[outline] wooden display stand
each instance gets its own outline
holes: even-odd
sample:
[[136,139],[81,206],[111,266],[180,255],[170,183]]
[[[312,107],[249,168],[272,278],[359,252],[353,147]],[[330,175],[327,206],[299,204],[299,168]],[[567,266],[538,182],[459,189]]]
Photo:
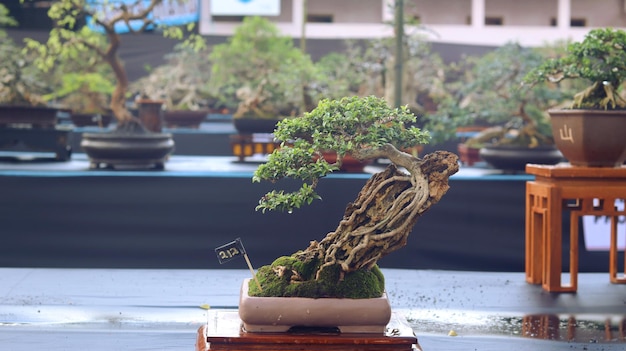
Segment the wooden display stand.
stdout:
[[342,334],[328,330],[301,330],[284,333],[247,333],[243,330],[237,311],[209,311],[207,324],[199,328],[197,335],[196,351],[223,350],[239,351],[254,350],[340,350],[345,351],[368,350],[395,350],[422,351],[412,330],[405,319],[393,313],[386,333],[382,334],[356,333]]
[[237,156],[240,162],[244,162],[245,157],[249,157],[255,154],[263,154],[263,155],[272,153],[275,149],[279,147],[281,144],[275,141],[272,134],[236,134],[230,136],[232,149],[234,155]]
[[26,126],[24,127],[0,127],[0,150],[27,152],[54,153],[54,158],[59,161],[67,161],[71,158],[72,150],[71,146],[72,134],[72,128],[68,126],[54,125],[54,126],[43,128]]
[[[626,277],[618,277],[617,232],[618,216],[626,216],[626,210],[618,210],[615,206],[615,200],[626,199],[626,167],[612,168],[598,168],[576,167],[566,164],[553,166],[527,164],[526,169],[527,174],[535,175],[535,180],[526,182],[526,244],[525,261],[526,282],[534,284],[542,284],[543,289],[553,292],[577,292],[579,217],[584,215],[607,216],[611,219],[611,237],[609,270],[611,283],[626,283]],[[570,212],[570,285],[563,285],[561,281],[562,269],[562,213],[566,210]]]

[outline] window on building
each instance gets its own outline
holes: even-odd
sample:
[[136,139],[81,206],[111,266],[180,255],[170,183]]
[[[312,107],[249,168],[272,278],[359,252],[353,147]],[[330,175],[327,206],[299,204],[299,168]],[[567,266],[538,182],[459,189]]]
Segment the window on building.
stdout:
[[[570,27],[586,27],[586,19],[584,18],[572,18],[570,21]],[[552,19],[551,17],[550,24],[551,26],[556,27],[557,25],[557,20],[554,16]]]
[[212,19],[213,22],[243,22],[244,16],[213,16]]
[[485,17],[485,25],[502,26],[503,24],[503,18],[501,17],[492,17],[489,16]]
[[324,15],[312,14],[308,14],[307,17],[307,22],[316,23],[332,23],[334,22],[333,15],[328,14]]

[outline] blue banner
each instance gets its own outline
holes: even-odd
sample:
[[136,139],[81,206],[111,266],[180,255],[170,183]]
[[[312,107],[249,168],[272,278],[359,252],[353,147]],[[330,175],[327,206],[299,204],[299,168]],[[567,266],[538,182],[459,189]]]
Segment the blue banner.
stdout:
[[[177,26],[199,21],[199,0],[178,1],[174,0],[163,0],[160,4],[156,5],[154,9],[148,17],[157,25],[172,26]],[[87,0],[87,3],[91,10],[96,12],[98,17],[102,19],[106,22],[121,13],[120,7],[123,5],[127,7],[131,13],[136,13],[148,7],[151,2],[150,0],[113,0],[109,1],[97,0]],[[143,21],[139,20],[134,20],[127,24],[122,21],[116,23],[115,27],[116,33],[125,33],[130,31],[129,26],[133,30],[138,30],[143,26]],[[103,28],[95,23],[91,17],[87,17],[87,24],[90,29],[99,32],[103,32]],[[145,29],[154,29],[153,25]]]

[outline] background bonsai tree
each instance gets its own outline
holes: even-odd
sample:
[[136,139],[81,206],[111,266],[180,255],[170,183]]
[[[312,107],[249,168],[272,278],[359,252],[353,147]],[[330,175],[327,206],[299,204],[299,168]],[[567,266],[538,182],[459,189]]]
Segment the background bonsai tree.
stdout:
[[39,69],[33,64],[35,60],[36,56],[28,53],[22,52],[22,48],[13,41],[2,28],[6,26],[13,26],[18,24],[10,15],[6,7],[0,3],[0,104],[30,106],[44,106],[47,104],[43,96],[44,95],[51,92],[54,88],[50,82],[50,77],[44,72]]
[[581,42],[572,42],[567,48],[567,53],[564,57],[550,59],[536,66],[525,78],[525,82],[529,84],[538,84],[543,82],[560,83],[566,80],[581,80],[588,84],[585,89],[575,94],[573,101],[572,108],[581,109],[602,109],[609,110],[626,108],[626,101],[620,94],[626,75],[626,31],[610,28],[598,28],[590,31]]
[[[281,210],[289,212],[319,198],[316,188],[320,179],[338,168],[343,156],[347,153],[360,160],[387,158],[392,164],[384,171],[373,176],[363,188],[355,201],[347,206],[345,213],[337,228],[320,241],[312,241],[309,247],[290,256],[277,259],[272,265],[260,268],[257,275],[264,290],[260,291],[254,284],[250,285],[250,294],[260,296],[349,297],[356,298],[381,296],[384,284],[375,264],[380,258],[404,246],[408,236],[418,218],[448,191],[448,178],[458,171],[457,156],[451,153],[441,151],[430,154],[421,159],[399,150],[428,142],[428,133],[410,125],[415,122],[416,117],[406,107],[391,109],[383,98],[369,97],[348,97],[337,100],[322,100],[314,110],[301,116],[280,121],[275,133],[276,138],[283,141],[282,145],[269,156],[268,162],[259,166],[254,175],[253,181],[267,180],[273,182],[283,178],[295,178],[304,181],[298,191],[288,192],[275,190],[266,194],[260,201],[257,210]],[[326,150],[337,151],[338,157],[337,164],[328,164],[321,154]]]
[[72,113],[87,114],[109,114],[110,99],[111,95],[115,88],[115,78],[110,66],[99,63],[99,58],[86,51],[79,51],[76,56],[70,57],[66,60],[62,60],[56,64],[55,69],[50,72],[57,82],[57,88],[49,94],[43,97],[49,101],[54,101],[63,106],[72,110]]
[[366,84],[368,75],[368,71],[362,63],[361,50],[347,41],[348,45],[345,52],[331,52],[321,57],[314,65],[315,70],[314,79],[308,83],[307,89],[307,93],[311,95],[313,101],[318,101],[322,99],[338,99],[345,96],[361,96],[362,92],[362,86]]
[[[395,76],[394,67],[396,59],[395,47],[396,43],[394,38],[383,38],[364,41],[358,41],[349,40],[345,41],[346,49],[343,53],[332,53],[321,58],[315,65],[319,73],[315,87],[320,90],[317,95],[331,99],[346,96],[358,95],[363,97],[372,95],[386,98],[389,103],[393,105],[395,94]],[[419,120],[422,115],[433,108],[432,101],[436,96],[440,95],[445,76],[445,65],[439,54],[433,51],[423,34],[423,30],[419,27],[403,36],[402,78],[401,105],[408,105],[409,109],[417,115]]]
[[238,107],[233,117],[247,117],[276,119],[282,117],[296,115],[312,108],[305,93],[306,85],[313,73],[313,64],[309,57],[293,45],[292,38],[281,35],[277,27],[269,20],[259,17],[246,17],[226,43],[215,45],[210,55],[210,59],[213,65],[211,83],[215,95],[224,94],[239,101]]
[[550,145],[554,143],[547,113],[547,109],[557,106],[571,96],[567,90],[559,89],[553,84],[538,84],[531,86],[522,86],[523,79],[530,70],[547,59],[548,49],[525,48],[516,43],[509,43],[480,57],[469,57],[460,65],[471,70],[464,75],[456,75],[464,80],[459,88],[459,82],[453,82],[448,86],[454,86],[449,95],[443,95],[438,109],[428,117],[430,126],[435,126],[440,123],[447,123],[446,128],[433,127],[439,133],[453,132],[455,127],[465,126],[479,122],[493,126],[478,134],[466,142],[480,148],[484,144],[525,146],[532,148],[541,145]]
[[423,126],[431,133],[431,142],[436,143],[440,143],[457,138],[457,133],[460,128],[467,127],[471,129],[480,129],[488,123],[466,112],[464,109],[467,103],[468,86],[474,79],[473,67],[477,58],[464,56],[457,62],[452,62],[444,66],[442,79],[440,93],[435,95],[431,95],[431,100],[436,106],[434,110],[426,111],[423,117]]
[[[57,24],[51,31],[47,43],[43,44],[33,40],[26,40],[27,48],[39,52],[38,66],[43,69],[48,70],[52,69],[59,60],[71,59],[82,53],[87,52],[97,59],[93,61],[93,65],[106,64],[111,68],[115,77],[115,87],[111,95],[110,107],[117,120],[117,130],[146,132],[141,122],[130,113],[126,107],[126,101],[129,82],[125,67],[118,54],[119,49],[122,43],[120,34],[115,30],[119,26],[126,26],[130,32],[141,32],[147,29],[157,26],[150,15],[157,5],[161,4],[163,0],[152,0],[145,2],[130,4],[123,2],[75,0],[60,0],[53,3],[47,15]],[[87,27],[77,28],[79,18],[88,18],[102,30],[103,34],[94,31]],[[164,31],[166,35],[178,37],[182,37],[183,29],[171,27]],[[193,36],[188,42],[201,45],[202,41]],[[130,22],[141,23],[136,28]]]
[[18,24],[12,16],[11,18],[9,11],[4,4],[0,4],[0,37],[4,38],[8,37],[6,33],[2,28],[9,26],[15,26]]
[[210,93],[211,70],[212,66],[208,58],[210,51],[209,47],[198,51],[189,45],[177,44],[172,53],[166,56],[166,63],[151,70],[148,75],[132,83],[131,88],[133,94],[151,99],[164,101],[164,106],[170,110],[203,110],[219,105],[219,98]]

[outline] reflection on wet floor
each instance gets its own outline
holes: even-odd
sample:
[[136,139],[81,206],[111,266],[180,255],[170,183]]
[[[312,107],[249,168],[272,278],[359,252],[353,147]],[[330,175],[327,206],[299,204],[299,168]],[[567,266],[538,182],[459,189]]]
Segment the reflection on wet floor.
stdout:
[[517,316],[498,314],[488,314],[469,311],[448,311],[422,310],[408,313],[407,318],[411,326],[417,335],[424,334],[449,335],[453,330],[455,335],[464,336],[511,336],[576,343],[599,343],[626,344],[626,315],[610,315],[580,314],[576,315],[560,314],[533,314]]
[[622,316],[610,317],[598,317],[594,319],[572,316],[546,315],[528,315],[523,317],[522,322],[522,330],[521,335],[525,337],[553,340],[580,342],[626,342],[626,317]]

